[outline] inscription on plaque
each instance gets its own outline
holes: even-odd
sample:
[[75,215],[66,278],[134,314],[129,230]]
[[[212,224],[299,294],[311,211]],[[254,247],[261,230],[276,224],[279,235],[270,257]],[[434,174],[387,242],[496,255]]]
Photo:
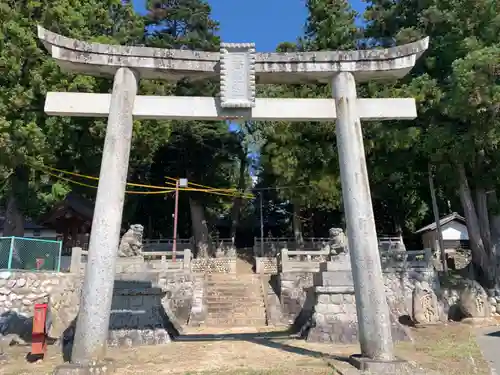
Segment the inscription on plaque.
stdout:
[[254,55],[255,49],[253,44],[233,44],[223,43],[221,46],[221,106],[224,108],[252,108],[255,104],[255,59]]

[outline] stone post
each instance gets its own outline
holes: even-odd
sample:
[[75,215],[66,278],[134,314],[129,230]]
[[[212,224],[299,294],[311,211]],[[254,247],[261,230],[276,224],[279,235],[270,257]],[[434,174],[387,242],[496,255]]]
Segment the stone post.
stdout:
[[189,249],[184,249],[184,256],[183,263],[183,267],[185,271],[190,271],[191,269],[191,257],[192,259],[191,250]]
[[71,254],[70,273],[77,273],[79,274],[81,270],[81,264],[82,264],[81,260],[82,252],[82,248],[80,247],[73,247],[72,250]]
[[287,248],[283,248],[281,251],[281,272],[284,272],[288,271],[288,263],[289,259],[288,254],[288,250]]
[[119,244],[125,191],[133,126],[133,108],[137,91],[138,75],[128,68],[119,68],[115,74],[110,106],[110,112],[108,120],[95,207],[89,244],[88,259],[83,286],[71,360],[72,364],[83,366],[91,366],[104,360],[108,336],[110,313],[113,292],[117,252]]
[[390,316],[385,291],[377,238],[364,150],[362,132],[359,115],[356,106],[357,96],[354,76],[348,72],[341,72],[333,77],[333,96],[335,100],[337,114],[336,129],[345,217],[347,224],[347,231],[355,293],[361,351],[361,357],[377,361],[390,361],[394,359]]

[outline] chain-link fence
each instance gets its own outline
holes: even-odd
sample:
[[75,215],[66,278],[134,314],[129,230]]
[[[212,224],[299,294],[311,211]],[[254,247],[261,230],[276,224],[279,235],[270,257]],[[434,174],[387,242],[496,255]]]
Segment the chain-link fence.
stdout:
[[16,237],[0,237],[0,269],[13,269],[47,271],[53,271],[60,272],[62,242],[58,241],[37,239]]

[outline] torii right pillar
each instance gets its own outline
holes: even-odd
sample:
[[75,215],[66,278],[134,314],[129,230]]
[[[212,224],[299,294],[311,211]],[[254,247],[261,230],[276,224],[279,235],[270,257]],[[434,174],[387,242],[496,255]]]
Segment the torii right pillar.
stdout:
[[361,356],[351,356],[351,363],[362,370],[372,371],[376,373],[400,373],[402,366],[406,367],[405,362],[395,358],[389,307],[387,302],[372,204],[359,111],[357,107],[357,97],[355,77],[351,72],[339,72],[332,78],[332,90],[337,112],[336,131],[344,207],[356,303],[359,339],[361,350]]

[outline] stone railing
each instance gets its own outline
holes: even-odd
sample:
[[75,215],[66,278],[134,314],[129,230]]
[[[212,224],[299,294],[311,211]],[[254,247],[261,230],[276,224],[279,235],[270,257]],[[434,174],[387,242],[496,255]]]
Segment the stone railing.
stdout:
[[333,241],[329,238],[305,238],[301,244],[298,244],[294,238],[266,238],[262,242],[260,238],[254,238],[254,257],[275,257],[280,254],[281,249],[285,248],[291,250],[302,250],[306,249],[317,250],[322,250],[328,244],[329,244]]
[[[186,249],[176,253],[176,261],[174,262],[172,258],[172,251],[159,251],[155,252],[151,251],[143,252],[142,255],[133,257],[118,257],[116,265],[116,273],[144,272],[145,271],[161,271],[176,272],[178,271],[198,273],[236,273],[236,257],[204,258],[193,259],[192,254],[190,249]],[[88,252],[79,248],[72,248],[71,264],[69,271],[72,273],[79,273],[85,271],[86,259]]]
[[[160,239],[143,239],[143,246],[144,252],[155,252],[172,251],[173,247],[173,242],[174,242],[172,238],[164,238]],[[181,252],[185,249],[194,249],[194,238],[190,238],[186,239],[178,238],[176,241],[176,248],[177,252]]]
[[330,257],[330,249],[324,250],[295,250],[281,249],[281,256],[279,260],[278,267],[280,272],[319,272],[320,264],[325,261]]
[[[274,266],[272,260],[277,258],[267,257],[256,258],[256,273],[289,272],[319,272],[320,263],[329,260],[330,254],[330,250],[310,251],[281,249],[281,255]],[[430,249],[413,251],[397,250],[384,251],[380,252],[382,267],[385,270],[424,269],[432,267],[432,253]]]
[[[151,251],[142,253],[142,256],[128,257],[119,257],[117,261],[116,268],[116,273],[133,272],[140,272],[146,270],[171,271],[183,271],[187,270],[191,271],[192,263],[192,255],[190,249],[185,249],[177,254],[175,263],[172,258],[173,251],[153,252]],[[81,273],[85,268],[88,251],[76,247],[72,249],[71,262],[69,271],[72,273]]]
[[380,252],[382,267],[385,270],[393,269],[397,270],[406,269],[423,269],[432,267],[433,261],[432,253],[431,249],[426,249],[422,250],[416,250],[412,251],[400,250],[391,250]]

